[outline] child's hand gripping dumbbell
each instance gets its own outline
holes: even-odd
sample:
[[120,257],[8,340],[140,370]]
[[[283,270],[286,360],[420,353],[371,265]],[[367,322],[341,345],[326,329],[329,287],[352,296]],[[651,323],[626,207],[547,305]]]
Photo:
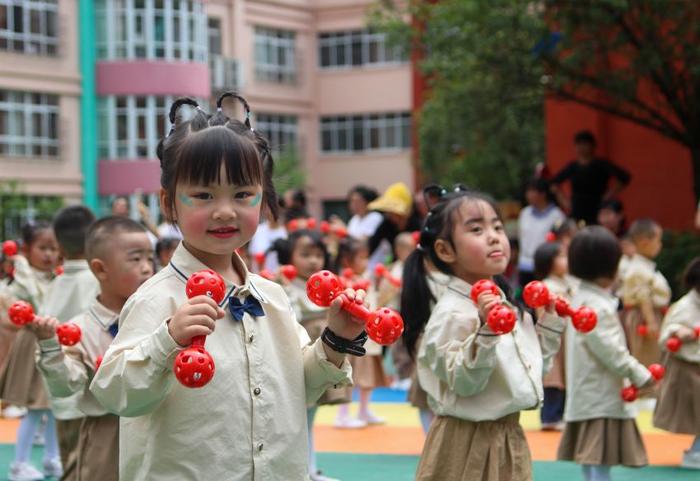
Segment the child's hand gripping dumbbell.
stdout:
[[46,326],[51,334],[45,338],[53,337],[54,331],[60,345],[72,346],[80,342],[82,334],[79,326],[73,323],[66,323],[60,324],[56,321],[52,322],[48,322],[52,318],[41,318],[35,315],[32,305],[25,301],[17,301],[10,306],[8,310],[8,316],[11,322],[18,326],[24,326],[39,321],[40,326],[35,326],[42,329]]
[[[486,322],[493,332],[500,335],[510,333],[515,326],[516,316],[512,309],[501,303],[499,303],[489,309],[487,316]],[[476,305],[479,305],[478,299],[483,294],[491,294],[500,298],[501,294],[496,284],[492,281],[484,279],[474,283],[471,289],[471,298]]]
[[[173,370],[178,381],[186,387],[197,388],[204,386],[213,378],[215,371],[215,366],[213,358],[204,348],[206,336],[201,335],[192,337],[190,346],[178,353],[174,363]],[[225,282],[219,274],[209,269],[205,269],[192,274],[186,283],[186,293],[189,300],[197,296],[209,296],[217,305],[224,299],[226,292]]]
[[[639,394],[639,387],[633,385],[629,385],[629,386],[622,388],[620,394],[624,402],[633,402],[638,398]],[[662,365],[658,364],[651,364],[648,368],[653,380],[656,382],[660,381],[665,375],[665,369]]]
[[320,307],[328,307],[337,297],[342,296],[343,302],[342,308],[353,316],[364,321],[368,336],[377,343],[383,345],[389,345],[398,340],[403,332],[404,325],[403,320],[398,312],[385,307],[371,312],[364,306],[348,299],[343,295],[343,285],[338,276],[327,270],[323,270],[312,275],[307,282],[307,294],[310,300]]
[[[594,310],[584,306],[574,310],[564,298],[558,296],[554,299],[555,303],[555,309],[560,316],[567,316],[571,318],[572,324],[576,330],[583,333],[587,333],[594,329],[597,323],[597,316]],[[538,308],[543,307],[551,303],[552,299],[552,295],[545,284],[540,281],[532,281],[525,286],[523,292],[523,298],[526,304],[532,308]]]

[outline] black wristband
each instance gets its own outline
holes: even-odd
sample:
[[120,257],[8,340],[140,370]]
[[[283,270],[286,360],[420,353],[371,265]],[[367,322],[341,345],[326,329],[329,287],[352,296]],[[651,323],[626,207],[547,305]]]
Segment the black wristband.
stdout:
[[364,356],[366,352],[363,346],[368,338],[367,333],[364,331],[356,338],[352,340],[347,339],[336,335],[333,331],[326,327],[321,336],[322,341],[332,349],[337,352],[345,354],[350,354],[359,357]]

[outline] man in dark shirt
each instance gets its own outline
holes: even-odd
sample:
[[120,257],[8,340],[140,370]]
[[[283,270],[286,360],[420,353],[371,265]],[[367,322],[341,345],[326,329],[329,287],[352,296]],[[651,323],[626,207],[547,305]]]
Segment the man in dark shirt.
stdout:
[[[630,182],[631,176],[628,172],[606,159],[594,157],[596,143],[595,138],[590,131],[581,131],[575,135],[574,140],[577,158],[572,161],[551,179],[552,189],[562,206],[567,207],[574,219],[585,221],[587,225],[595,224],[602,201],[613,198]],[[571,183],[571,199],[566,198],[557,186],[569,179]],[[614,184],[610,186],[610,178],[614,179]]]

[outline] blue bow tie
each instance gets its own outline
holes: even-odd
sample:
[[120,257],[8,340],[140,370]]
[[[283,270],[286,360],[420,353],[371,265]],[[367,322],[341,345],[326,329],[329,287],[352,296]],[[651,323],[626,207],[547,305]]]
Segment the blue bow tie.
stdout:
[[109,333],[111,334],[113,338],[116,337],[116,336],[118,332],[118,322],[114,322],[108,329]]
[[254,317],[264,316],[265,314],[260,302],[253,296],[249,295],[243,303],[236,297],[232,296],[229,299],[229,309],[235,321],[241,321],[245,312]]

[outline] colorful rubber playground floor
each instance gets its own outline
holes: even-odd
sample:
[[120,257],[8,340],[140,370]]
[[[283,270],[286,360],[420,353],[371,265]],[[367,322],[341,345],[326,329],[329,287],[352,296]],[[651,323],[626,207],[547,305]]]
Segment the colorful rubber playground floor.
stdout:
[[[318,412],[315,431],[320,468],[328,475],[347,481],[409,481],[413,479],[424,438],[418,419],[417,411],[404,401],[406,392],[381,389],[374,392],[372,410],[378,415],[386,419],[387,424],[356,430],[340,430],[332,426],[337,408],[328,406],[321,407]],[[652,428],[650,411],[642,411],[638,417],[638,423],[643,435],[651,465],[641,469],[613,468],[614,481],[700,481],[700,471],[677,468],[684,450],[691,444],[691,436],[676,435]],[[575,464],[555,461],[560,434],[540,431],[539,416],[535,410],[522,413],[521,423],[525,429],[534,462],[534,476],[536,481],[556,481],[581,480],[580,468]],[[0,419],[0,481],[6,480],[8,467],[14,452],[13,444],[18,421]],[[41,448],[34,448],[34,457],[40,467]],[[459,447],[455,447],[455,454],[459,456]]]

